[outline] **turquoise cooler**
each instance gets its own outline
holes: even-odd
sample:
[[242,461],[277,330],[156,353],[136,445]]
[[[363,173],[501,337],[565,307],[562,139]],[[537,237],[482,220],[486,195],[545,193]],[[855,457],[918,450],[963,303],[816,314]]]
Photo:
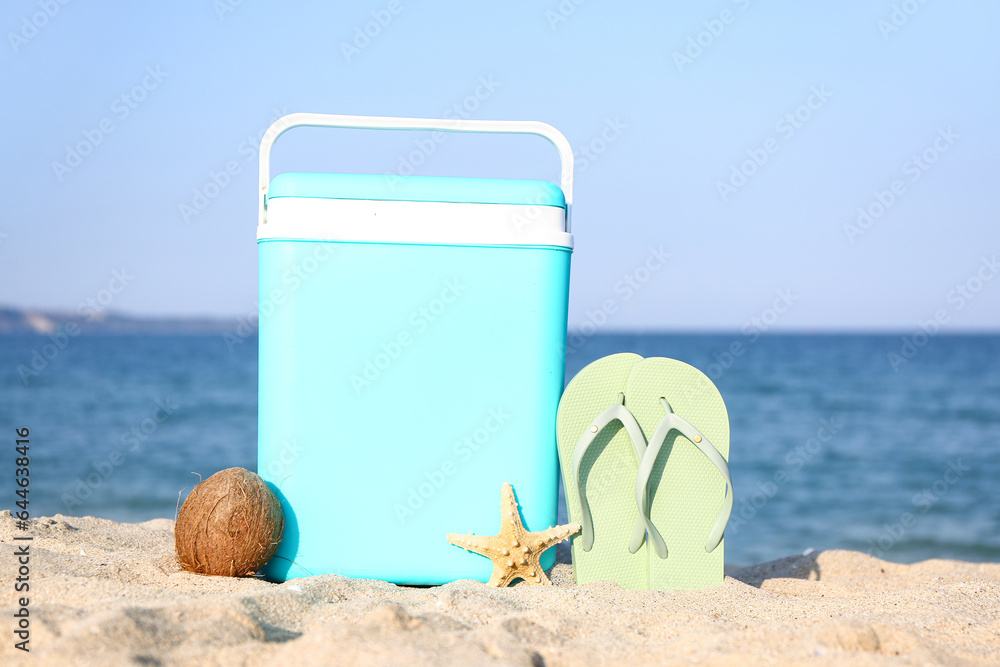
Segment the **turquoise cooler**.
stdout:
[[[569,228],[573,157],[567,140],[551,126],[535,122],[457,121],[294,114],[278,120],[263,138],[260,154],[259,295],[259,415],[258,472],[280,497],[285,515],[284,538],[263,573],[273,581],[322,574],[381,579],[401,584],[439,584],[466,578],[488,581],[493,563],[446,542],[447,533],[497,534],[500,528],[502,483],[514,485],[527,530],[542,530],[557,523],[556,411],[564,380],[565,343],[572,238]],[[274,141],[285,130],[301,125],[348,128],[537,134],[556,145],[562,160],[561,187],[543,181],[372,175],[286,173],[269,180],[269,154]],[[554,565],[552,549],[541,560],[545,568]]]

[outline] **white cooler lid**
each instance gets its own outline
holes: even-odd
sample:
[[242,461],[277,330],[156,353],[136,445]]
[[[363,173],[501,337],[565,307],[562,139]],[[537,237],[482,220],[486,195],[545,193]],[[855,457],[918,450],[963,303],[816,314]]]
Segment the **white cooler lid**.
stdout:
[[572,236],[566,232],[566,204],[563,190],[548,181],[413,176],[309,173],[284,173],[271,180],[266,199],[267,223],[258,226],[258,241],[286,239],[367,242],[478,245],[559,246],[572,249]]

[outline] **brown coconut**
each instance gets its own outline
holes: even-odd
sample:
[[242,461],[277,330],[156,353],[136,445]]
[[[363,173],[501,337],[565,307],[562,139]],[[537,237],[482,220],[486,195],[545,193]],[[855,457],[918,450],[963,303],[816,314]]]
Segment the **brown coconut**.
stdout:
[[181,566],[188,571],[200,574],[241,577],[252,576],[273,556],[280,541],[284,525],[284,519],[280,503],[274,493],[258,475],[243,468],[230,468],[216,473],[195,486],[180,509],[175,526],[175,548]]

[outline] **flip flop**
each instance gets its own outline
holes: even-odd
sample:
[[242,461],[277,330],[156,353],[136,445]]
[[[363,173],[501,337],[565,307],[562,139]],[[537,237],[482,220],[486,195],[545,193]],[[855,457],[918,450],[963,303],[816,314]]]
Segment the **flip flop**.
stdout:
[[569,518],[581,525],[581,532],[571,539],[574,576],[578,585],[594,581],[612,581],[623,588],[648,589],[648,557],[644,543],[645,525],[635,501],[634,488],[646,443],[638,424],[624,404],[627,383],[631,372],[643,359],[637,354],[623,353],[608,356],[589,364],[574,377],[563,393],[557,412],[557,441]]
[[648,443],[635,478],[634,505],[649,508],[642,516],[647,531],[648,587],[653,590],[698,589],[722,584],[724,579],[724,530],[733,506],[732,483],[728,467],[730,431],[727,410],[718,389],[702,372],[684,362],[663,358],[648,358],[634,367],[629,377],[626,390],[626,403],[643,430]]

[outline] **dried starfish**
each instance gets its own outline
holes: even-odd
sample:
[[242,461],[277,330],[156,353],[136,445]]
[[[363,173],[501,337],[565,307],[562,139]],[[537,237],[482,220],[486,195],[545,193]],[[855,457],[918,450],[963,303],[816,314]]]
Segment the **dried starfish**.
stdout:
[[553,585],[540,566],[540,557],[547,550],[580,530],[580,525],[572,523],[537,532],[526,531],[521,521],[519,509],[512,487],[508,482],[502,485],[502,525],[499,535],[491,536],[452,534],[447,535],[448,542],[491,559],[495,565],[488,586],[505,587],[519,577],[530,584]]

